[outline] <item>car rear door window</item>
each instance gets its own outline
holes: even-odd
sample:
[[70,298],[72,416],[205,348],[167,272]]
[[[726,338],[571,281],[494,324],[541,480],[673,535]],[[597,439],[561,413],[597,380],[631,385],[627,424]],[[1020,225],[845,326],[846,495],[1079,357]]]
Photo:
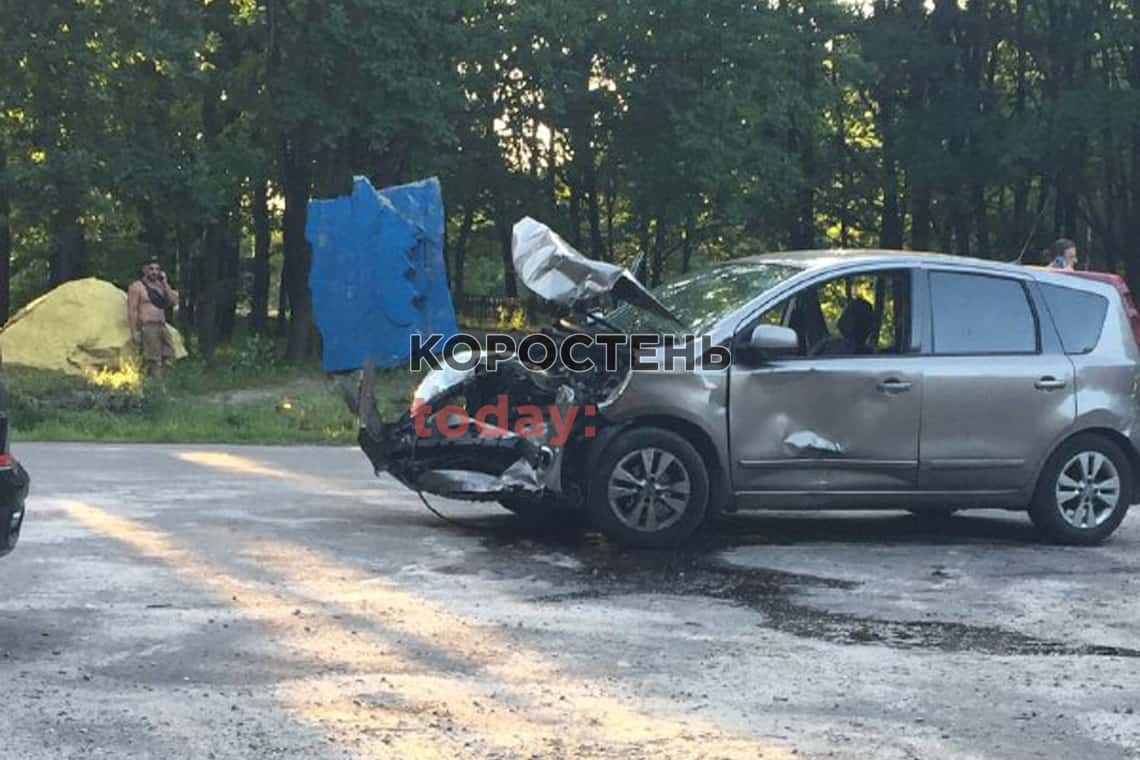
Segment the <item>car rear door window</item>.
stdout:
[[1108,300],[1100,295],[1062,286],[1042,284],[1040,287],[1059,333],[1064,351],[1069,354],[1080,354],[1089,352],[1096,346],[1102,331],[1108,307]]
[[930,274],[931,302],[933,321],[933,349],[935,353],[959,355],[1036,353],[1038,349],[1037,323],[1024,287],[1019,281],[1008,278],[932,270]]

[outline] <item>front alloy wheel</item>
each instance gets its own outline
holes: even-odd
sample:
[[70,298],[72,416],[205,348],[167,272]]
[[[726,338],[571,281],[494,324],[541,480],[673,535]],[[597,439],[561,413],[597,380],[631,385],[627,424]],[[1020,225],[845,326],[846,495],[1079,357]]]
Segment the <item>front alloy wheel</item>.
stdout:
[[600,455],[590,482],[588,505],[594,525],[609,538],[620,543],[640,547],[659,548],[679,545],[702,524],[707,510],[709,488],[707,467],[702,457],[688,441],[673,431],[651,427],[631,428],[616,437]]
[[609,480],[608,495],[611,510],[622,523],[631,529],[651,533],[669,528],[682,519],[689,504],[692,491],[691,480],[688,471],[680,459],[667,451],[652,446],[630,452],[614,468]]

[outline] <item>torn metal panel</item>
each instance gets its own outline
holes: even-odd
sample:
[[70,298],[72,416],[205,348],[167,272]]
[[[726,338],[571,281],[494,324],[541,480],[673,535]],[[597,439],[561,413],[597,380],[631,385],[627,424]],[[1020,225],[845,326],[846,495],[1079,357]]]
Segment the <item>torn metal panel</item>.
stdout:
[[512,253],[514,267],[523,284],[542,299],[565,305],[569,305],[610,292],[618,281],[626,272],[622,267],[589,259],[578,252],[547,226],[527,216],[513,226]]
[[791,453],[797,455],[815,456],[822,455],[841,455],[843,450],[840,444],[812,431],[798,431],[784,438],[784,446]]
[[527,216],[514,225],[512,241],[512,256],[515,270],[525,287],[543,299],[566,306],[572,306],[609,294],[681,325],[681,321],[640,283],[629,270],[616,265],[587,258],[577,251],[547,226]]

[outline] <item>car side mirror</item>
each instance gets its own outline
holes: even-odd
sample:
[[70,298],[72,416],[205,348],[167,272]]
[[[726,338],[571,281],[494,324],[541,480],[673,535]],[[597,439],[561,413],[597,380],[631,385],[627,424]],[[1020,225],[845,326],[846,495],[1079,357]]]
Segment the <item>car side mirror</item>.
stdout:
[[756,327],[751,334],[749,344],[752,348],[763,351],[793,351],[798,350],[798,337],[796,331],[792,328],[763,324]]

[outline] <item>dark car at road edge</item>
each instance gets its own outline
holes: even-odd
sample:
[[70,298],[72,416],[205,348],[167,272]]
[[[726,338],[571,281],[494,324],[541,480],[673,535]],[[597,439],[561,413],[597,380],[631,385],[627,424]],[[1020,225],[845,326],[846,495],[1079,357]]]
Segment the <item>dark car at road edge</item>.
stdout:
[[0,530],[4,531],[0,537],[0,556],[4,556],[14,549],[18,541],[25,514],[25,504],[30,482],[28,473],[10,451],[7,389],[0,382]]

